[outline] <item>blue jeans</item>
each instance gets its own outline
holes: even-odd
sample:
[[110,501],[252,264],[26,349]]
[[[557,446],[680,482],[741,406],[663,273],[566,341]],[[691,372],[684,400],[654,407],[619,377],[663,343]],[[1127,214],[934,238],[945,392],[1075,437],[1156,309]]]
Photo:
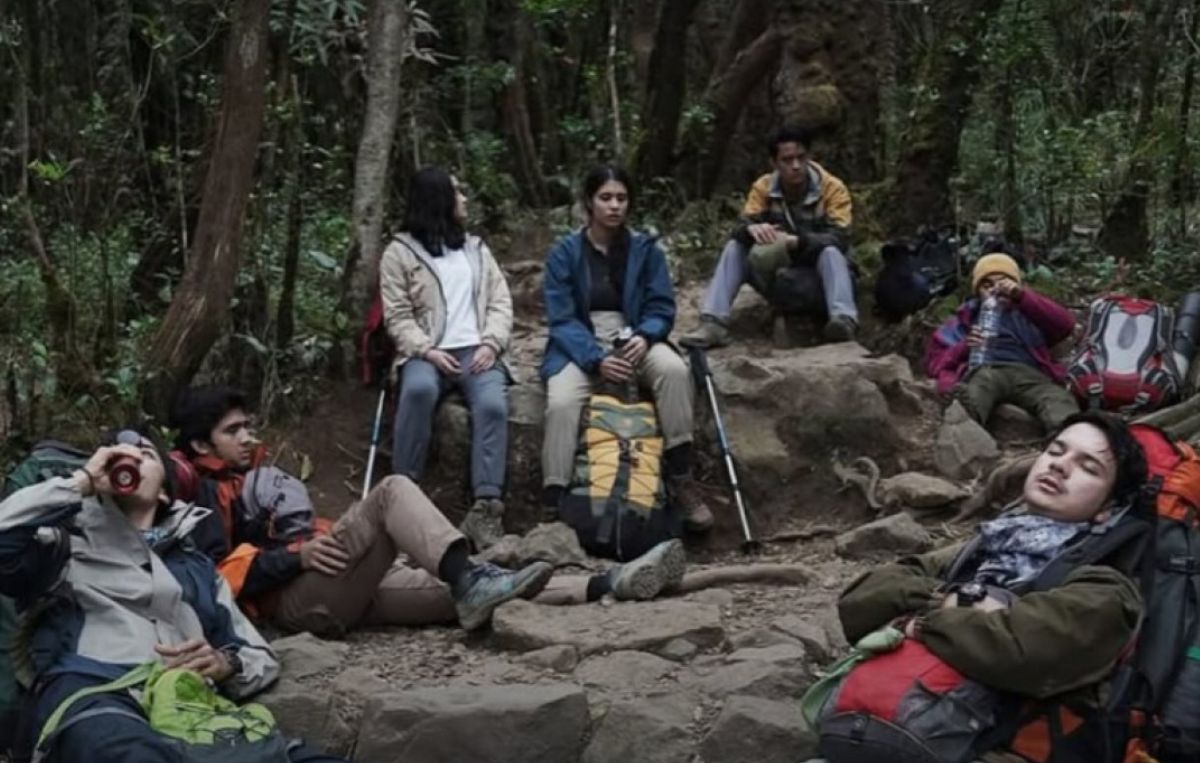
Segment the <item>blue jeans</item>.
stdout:
[[409,359],[401,368],[400,391],[394,427],[392,470],[419,482],[426,466],[434,413],[441,397],[452,387],[458,387],[463,392],[472,422],[471,481],[475,498],[500,498],[506,474],[508,427],[506,376],[499,363],[483,373],[473,375],[468,369],[476,347],[448,350],[460,363],[461,374],[453,379],[441,373],[430,363],[422,359]]

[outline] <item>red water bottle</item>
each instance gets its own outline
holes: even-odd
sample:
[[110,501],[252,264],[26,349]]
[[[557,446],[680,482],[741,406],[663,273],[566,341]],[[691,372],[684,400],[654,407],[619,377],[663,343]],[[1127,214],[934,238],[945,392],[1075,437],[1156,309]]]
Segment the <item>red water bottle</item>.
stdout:
[[140,485],[140,470],[138,460],[129,456],[120,456],[112,461],[108,468],[109,481],[113,489],[114,494],[124,496],[136,492]]

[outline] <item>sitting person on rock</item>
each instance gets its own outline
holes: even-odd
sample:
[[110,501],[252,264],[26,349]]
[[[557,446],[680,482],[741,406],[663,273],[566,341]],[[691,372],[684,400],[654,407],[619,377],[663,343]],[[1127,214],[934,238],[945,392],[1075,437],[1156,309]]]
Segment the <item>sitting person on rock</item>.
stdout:
[[469,410],[472,430],[471,482],[475,500],[462,525],[462,531],[480,551],[490,546],[503,535],[501,494],[505,479],[508,442],[507,370],[502,358],[508,346],[513,322],[512,302],[505,277],[484,241],[465,232],[467,198],[459,182],[441,169],[432,167],[416,172],[410,183],[403,231],[385,248],[380,265],[380,288],[386,328],[395,345],[399,382],[393,438],[392,472],[419,481],[425,469],[437,401],[451,388],[460,388]]
[[[1148,473],[1143,452],[1121,418],[1096,411],[1071,415],[1037,458],[1025,481],[1020,507],[980,525],[972,541],[869,570],[850,585],[839,599],[838,611],[846,637],[852,644],[891,623],[954,670],[994,691],[1039,700],[1055,697],[1076,710],[1098,707],[1098,689],[1136,633],[1142,612],[1142,599],[1120,548],[1093,564],[1067,564],[1048,578],[1042,576],[1069,546],[1093,540],[1128,518]],[[1000,743],[996,750],[975,750],[988,763],[1026,760],[1006,751],[1020,742],[1020,731],[1017,737]],[[831,755],[831,763],[842,763],[843,759]]]
[[[954,316],[941,325],[928,340],[925,356],[925,370],[936,382],[938,393],[959,398],[970,416],[985,426],[995,407],[1003,403],[1013,403],[1037,417],[1047,432],[1057,429],[1063,420],[1079,410],[1076,400],[1063,385],[1065,369],[1051,357],[1051,348],[1071,335],[1075,322],[1069,310],[1023,284],[1020,268],[1013,258],[1001,252],[982,256],[973,269],[972,283],[975,296],[961,305]],[[987,338],[979,325],[981,308],[989,297],[994,297],[999,314],[998,327],[993,335]]]
[[699,328],[684,337],[683,343],[709,347],[725,346],[732,340],[728,327],[736,294],[751,277],[751,253],[782,266],[788,261],[818,270],[829,318],[823,333],[827,342],[853,341],[859,319],[849,259],[849,228],[852,218],[851,196],[843,182],[808,157],[812,136],[805,130],[784,126],[771,136],[767,145],[774,171],[759,178],[751,188],[744,204],[741,221],[723,250],[703,300]]
[[[316,517],[306,488],[300,480],[266,461],[266,452],[253,434],[243,394],[227,387],[188,389],[173,414],[173,425],[179,429],[178,445],[194,468],[192,490],[198,503],[216,510],[192,532],[198,546],[214,560],[240,604],[284,631],[309,631],[321,636],[337,636],[361,625],[423,625],[455,621],[469,631],[484,626],[497,606],[518,596],[552,604],[584,603],[611,593],[618,599],[648,599],[679,585],[686,561],[679,542],[661,544],[635,560],[597,575],[553,576],[551,565],[538,561],[515,573],[469,559],[467,540],[409,478],[395,475],[385,478],[331,526]],[[399,553],[405,554],[417,567],[396,564]]]
[[[38,613],[27,645],[34,677],[32,726],[21,733],[37,733],[61,705],[64,711],[42,749],[48,760],[64,763],[175,763],[184,759],[178,742],[153,729],[141,704],[130,691],[111,689],[76,697],[76,692],[108,684],[142,663],[158,661],[168,668],[188,668],[212,682],[224,697],[240,701],[264,689],[278,677],[279,666],[273,651],[236,606],[228,585],[217,575],[210,560],[196,550],[192,532],[210,511],[174,500],[173,463],[148,436],[131,428],[112,434],[72,476],[52,478],[16,491],[0,504],[0,592],[17,600],[22,611]],[[140,480],[133,493],[117,493],[108,471],[119,458],[136,467]],[[288,760],[313,762],[334,760],[301,747],[288,750]]]
[[[583,203],[589,218],[585,227],[556,241],[548,254],[544,275],[544,290],[549,336],[540,374],[547,384],[547,405],[542,456],[544,509],[547,519],[557,517],[560,501],[571,479],[582,412],[597,379],[618,385],[633,381],[652,392],[664,441],[664,464],[668,485],[689,529],[702,532],[711,526],[714,518],[698,486],[690,477],[693,430],[693,385],[687,363],[668,341],[676,313],[674,292],[664,253],[654,238],[629,230],[626,225],[633,198],[632,184],[623,169],[605,166],[592,170],[583,181]],[[628,327],[633,335],[618,351],[609,352],[616,336]]]

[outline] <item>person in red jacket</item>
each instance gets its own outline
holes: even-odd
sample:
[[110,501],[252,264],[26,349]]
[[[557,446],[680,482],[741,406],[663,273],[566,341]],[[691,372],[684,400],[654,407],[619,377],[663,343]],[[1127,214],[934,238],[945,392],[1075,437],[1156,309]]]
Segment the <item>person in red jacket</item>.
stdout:
[[[975,296],[965,302],[929,339],[925,355],[925,368],[929,376],[935,379],[939,393],[960,398],[969,415],[984,425],[997,405],[1011,402],[1038,417],[1047,432],[1054,431],[1070,415],[1079,411],[1075,398],[1063,386],[1065,370],[1051,355],[1051,348],[1071,335],[1075,324],[1074,317],[1067,309],[1023,284],[1020,268],[1013,258],[1003,253],[993,253],[981,257],[974,268],[972,280]],[[985,339],[978,324],[981,305],[988,296],[998,297],[1000,313],[999,327],[995,336]],[[973,368],[969,362],[972,349],[987,341],[983,360]]]

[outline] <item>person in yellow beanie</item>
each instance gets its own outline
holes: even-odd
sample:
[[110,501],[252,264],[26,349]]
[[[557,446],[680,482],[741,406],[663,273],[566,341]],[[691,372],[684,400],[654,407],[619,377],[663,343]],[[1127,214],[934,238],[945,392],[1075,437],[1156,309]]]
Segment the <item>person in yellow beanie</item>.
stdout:
[[[1078,411],[1077,401],[1064,387],[1065,368],[1054,360],[1049,349],[1070,336],[1076,323],[1070,311],[1024,284],[1019,265],[1008,253],[996,252],[981,256],[972,273],[973,296],[933,333],[926,346],[925,369],[936,380],[938,393],[958,397],[970,415],[985,426],[994,408],[1001,403],[1013,403],[1035,415],[1047,431],[1054,431],[1067,416]],[[1000,316],[995,334],[987,338],[978,324],[982,304],[991,296],[996,297]],[[983,350],[972,356],[974,348]]]

